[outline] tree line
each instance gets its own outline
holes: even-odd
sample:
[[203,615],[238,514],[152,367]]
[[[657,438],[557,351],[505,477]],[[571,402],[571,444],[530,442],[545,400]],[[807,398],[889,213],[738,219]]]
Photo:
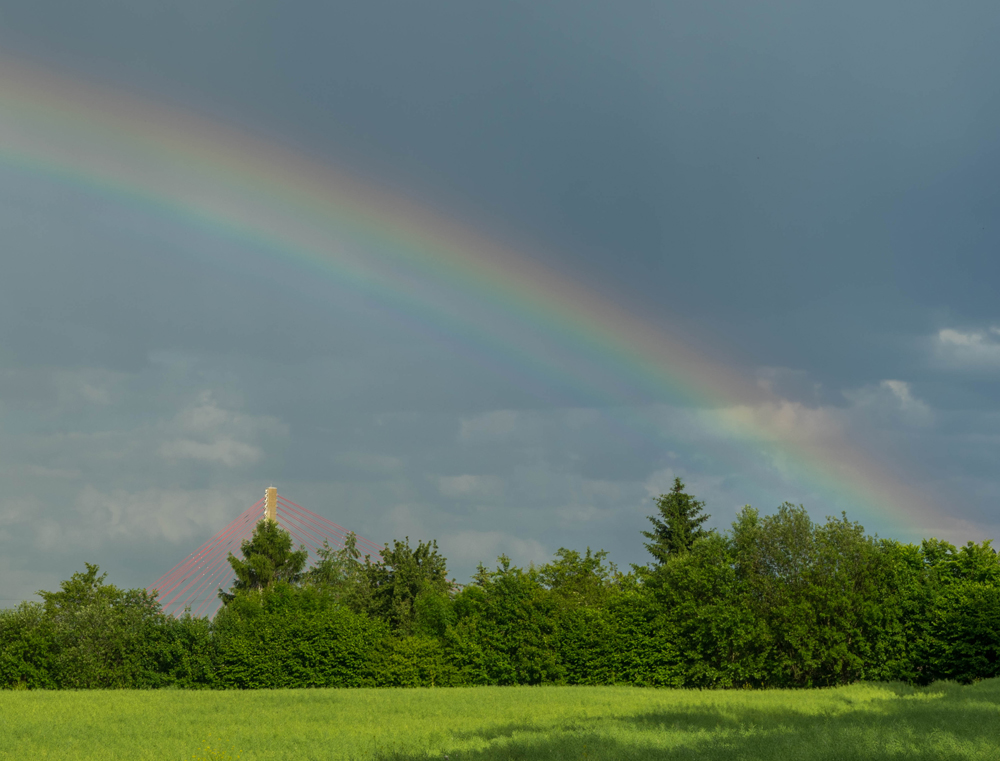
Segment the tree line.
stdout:
[[914,545],[871,536],[844,515],[816,524],[803,507],[784,503],[770,516],[744,507],[728,531],[706,530],[704,506],[676,479],[670,492],[659,497],[645,537],[650,563],[621,572],[602,551],[559,549],[547,564],[522,568],[502,555],[493,567],[480,566],[468,586],[449,580],[446,561],[435,542],[392,541],[379,557],[361,556],[351,535],[341,550],[325,546],[309,567],[307,553],[275,522],[261,521],[237,557],[230,555],[234,578],[214,619],[165,616],[155,596],[145,589],[119,590],[92,564],[34,602],[0,611],[0,688],[241,688],[577,684],[715,688],[809,687],[894,679],[922,685],[942,678],[966,682],[1000,676],[1000,562],[989,541],[960,547],[933,538]]

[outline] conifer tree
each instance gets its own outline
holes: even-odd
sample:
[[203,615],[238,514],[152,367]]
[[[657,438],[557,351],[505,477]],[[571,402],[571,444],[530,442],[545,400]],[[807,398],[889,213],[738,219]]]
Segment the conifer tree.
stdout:
[[229,593],[219,590],[219,596],[225,605],[232,600],[237,592],[252,590],[259,591],[271,587],[276,581],[299,582],[308,557],[308,551],[303,547],[294,552],[291,535],[274,521],[263,519],[256,525],[252,538],[241,543],[242,560],[230,553],[228,559],[236,577]]
[[673,487],[669,493],[660,495],[655,501],[660,515],[647,516],[653,526],[653,530],[641,532],[651,542],[643,544],[652,555],[656,566],[664,564],[668,557],[686,552],[690,549],[696,539],[703,537],[708,533],[701,526],[711,517],[703,512],[704,502],[696,500],[694,496],[684,492],[685,487],[681,479],[675,477]]

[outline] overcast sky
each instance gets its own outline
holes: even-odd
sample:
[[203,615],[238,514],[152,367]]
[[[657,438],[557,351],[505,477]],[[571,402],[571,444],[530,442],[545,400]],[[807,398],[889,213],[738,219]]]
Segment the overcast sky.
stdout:
[[[880,456],[891,470],[955,520],[952,539],[995,537],[1000,521],[1000,318],[995,291],[1000,281],[1000,7],[995,3],[942,3],[398,2],[343,3],[206,0],[0,1],[0,55],[205,117],[339,167],[539,260],[675,334]],[[641,399],[626,415],[658,430],[634,435],[586,396],[503,366],[503,359],[457,348],[447,335],[415,328],[386,306],[343,293],[295,266],[263,265],[253,246],[23,167],[0,162],[0,605],[11,605],[97,561],[120,586],[146,586],[261,496],[265,485],[380,544],[394,537],[437,538],[459,581],[503,551],[517,563],[542,562],[561,546],[605,548],[620,565],[646,561],[639,536],[655,497],[681,475],[723,529],[743,503],[768,511],[784,500],[803,501],[817,519],[842,509],[875,530],[914,540],[923,528],[825,499],[814,484],[779,477],[671,397]]]

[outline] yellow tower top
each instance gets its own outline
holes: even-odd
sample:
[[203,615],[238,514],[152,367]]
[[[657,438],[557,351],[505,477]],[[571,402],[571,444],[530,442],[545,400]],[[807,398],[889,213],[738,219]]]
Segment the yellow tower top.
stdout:
[[265,491],[264,518],[271,521],[276,521],[277,495],[277,491],[276,487],[268,487]]

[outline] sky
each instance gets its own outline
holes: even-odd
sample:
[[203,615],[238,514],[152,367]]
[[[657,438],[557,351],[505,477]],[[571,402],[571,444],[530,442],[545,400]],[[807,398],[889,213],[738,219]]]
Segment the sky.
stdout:
[[723,531],[745,503],[768,513],[784,501],[804,504],[816,520],[843,512],[875,533],[909,542],[934,535],[958,543],[996,538],[1000,524],[1000,318],[994,293],[999,280],[1000,10],[995,3],[657,3],[395,1],[368,3],[160,0],[0,1],[0,607],[14,604],[96,562],[120,587],[146,587],[262,496],[264,486],[374,541],[436,539],[459,582],[503,552],[519,564],[544,563],[559,547],[606,549],[620,566],[647,561],[641,538],[656,498],[680,476]]

